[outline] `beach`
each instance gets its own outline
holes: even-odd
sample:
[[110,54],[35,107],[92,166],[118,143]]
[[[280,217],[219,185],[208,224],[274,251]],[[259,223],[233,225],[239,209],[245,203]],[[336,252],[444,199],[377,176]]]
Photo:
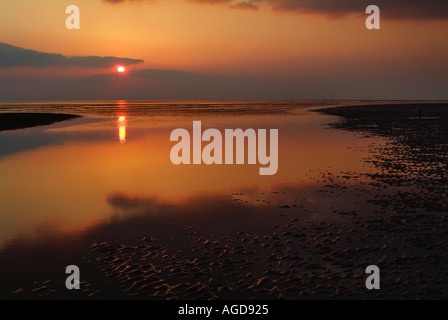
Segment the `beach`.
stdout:
[[[339,102],[330,107],[317,103],[308,105],[306,109],[296,108],[300,104],[291,102],[278,109],[240,109],[240,123],[283,125],[278,132],[288,132],[287,143],[280,152],[280,177],[264,185],[258,177],[246,185],[229,182],[210,168],[184,189],[178,190],[171,186],[188,184],[198,171],[181,171],[187,178],[170,179],[169,170],[165,171],[170,191],[165,194],[163,184],[151,173],[145,182],[153,178],[160,193],[131,189],[135,182],[113,192],[108,189],[104,201],[114,214],[100,223],[68,230],[52,230],[53,224],[41,228],[38,238],[18,233],[5,242],[0,253],[0,297],[7,299],[36,298],[86,298],[159,299],[166,300],[191,299],[446,299],[448,295],[447,247],[448,227],[447,177],[448,107],[446,103],[396,103]],[[63,266],[75,264],[83,270],[82,289],[75,293],[64,290]],[[375,264],[381,269],[381,290],[366,290],[366,268]],[[151,160],[159,153],[159,131],[162,145],[166,135],[151,122],[151,150]],[[95,119],[89,124],[80,123],[78,131],[100,130]],[[216,123],[236,122],[235,118],[220,118],[207,114],[205,118]],[[293,152],[294,142],[303,131],[309,134]],[[288,169],[282,169],[282,155],[295,153],[298,157],[285,160]],[[17,266],[27,265],[34,261],[32,272],[17,271]],[[56,121],[54,116],[42,115],[41,125]],[[130,157],[119,160],[128,168],[136,153],[129,153]],[[68,129],[54,129],[57,134],[75,135]],[[112,121],[103,128],[115,130],[116,123]],[[117,107],[117,116],[126,112],[125,107]],[[90,151],[90,162],[97,162],[97,156]],[[74,117],[58,114],[59,121]],[[334,157],[326,161],[317,158],[322,152],[325,158]],[[127,178],[117,177],[126,186]],[[96,183],[82,180],[79,185]],[[218,186],[209,183],[219,178]],[[80,206],[77,211],[89,210]],[[2,215],[9,208],[2,207]],[[136,116],[135,123],[142,120]]]

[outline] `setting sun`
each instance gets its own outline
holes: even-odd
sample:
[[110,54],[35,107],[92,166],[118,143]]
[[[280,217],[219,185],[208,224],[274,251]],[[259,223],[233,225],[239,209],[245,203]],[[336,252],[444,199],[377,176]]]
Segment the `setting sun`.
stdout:
[[117,69],[118,72],[121,73],[125,72],[125,67],[123,66],[118,66]]

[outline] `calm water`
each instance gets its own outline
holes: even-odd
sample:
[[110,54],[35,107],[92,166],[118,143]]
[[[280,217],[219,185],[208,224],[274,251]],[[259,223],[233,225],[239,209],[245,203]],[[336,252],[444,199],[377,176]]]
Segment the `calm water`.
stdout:
[[[369,139],[361,139],[356,135],[325,128],[325,124],[337,118],[311,112],[312,108],[357,102],[133,102],[119,101],[115,102],[80,102],[0,104],[0,112],[49,112],[79,114],[82,118],[42,127],[0,132],[0,260],[16,267],[24,262],[25,256],[39,255],[37,263],[43,269],[50,263],[70,263],[69,259],[60,262],[56,256],[82,256],[88,254],[81,251],[95,240],[121,240],[127,237],[141,237],[143,222],[131,224],[135,217],[143,217],[148,226],[157,228],[158,221],[168,214],[173,221],[182,221],[189,216],[198,216],[219,228],[225,228],[228,223],[220,220],[220,216],[230,216],[234,210],[224,204],[242,196],[246,206],[259,207],[257,194],[276,191],[286,186],[302,189],[313,188],[316,183],[309,178],[309,172],[331,170],[337,172],[370,170],[361,160],[365,155],[363,148],[369,144]],[[259,165],[188,165],[174,166],[170,160],[170,150],[174,143],[170,141],[170,132],[176,128],[185,128],[191,131],[193,120],[201,120],[203,128],[279,129],[279,170],[275,176],[262,176],[258,175]],[[321,205],[319,198],[311,198],[306,200]]]
[[[360,167],[359,155],[351,154],[348,147],[354,144],[353,138],[344,133],[322,130],[322,125],[333,119],[307,110],[332,103],[306,102],[265,102],[261,103],[251,102],[192,102],[177,103],[123,102],[84,103],[80,102],[41,104],[1,104],[1,112],[53,112],[79,114],[82,118],[48,126],[0,133],[0,165],[2,176],[0,183],[0,244],[3,245],[16,237],[41,237],[40,230],[82,230],[111,219],[116,210],[107,199],[115,195],[126,195],[130,197],[150,197],[165,203],[178,204],[198,196],[229,194],[245,189],[269,190],[283,184],[307,183],[307,174],[309,170],[331,167],[342,171]],[[202,120],[203,127],[224,128],[279,128],[279,172],[273,176],[258,176],[258,165],[173,166],[169,158],[170,150],[174,143],[169,140],[170,132],[176,128],[185,128],[191,131],[193,120]]]

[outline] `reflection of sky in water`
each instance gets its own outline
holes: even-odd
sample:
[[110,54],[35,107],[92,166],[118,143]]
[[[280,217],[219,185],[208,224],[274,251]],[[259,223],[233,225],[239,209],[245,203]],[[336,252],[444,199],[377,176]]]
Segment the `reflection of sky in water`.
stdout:
[[[359,152],[348,148],[354,144],[367,145],[369,140],[361,140],[346,133],[323,129],[321,125],[333,118],[314,113],[298,112],[249,112],[241,112],[236,115],[203,108],[199,114],[177,116],[166,109],[142,111],[139,105],[131,106],[122,103],[110,108],[108,112],[101,110],[90,113],[83,108],[85,117],[44,127],[4,132],[0,132],[0,165],[2,176],[0,183],[0,244],[19,235],[30,235],[43,227],[64,232],[85,230],[110,220],[117,212],[117,204],[120,209],[120,215],[126,215],[141,207],[141,202],[134,199],[151,199],[151,203],[157,203],[171,208],[191,203],[191,199],[213,199],[217,197],[229,198],[233,192],[248,190],[255,192],[271,190],[279,185],[298,184],[304,187],[312,184],[307,175],[310,169],[363,170]],[[203,130],[211,127],[220,129],[231,128],[279,128],[279,172],[273,176],[258,176],[259,165],[203,165],[175,166],[171,164],[169,154],[173,143],[169,139],[171,131],[176,128],[185,128],[191,132],[193,120],[202,120]],[[120,200],[127,199],[126,206],[120,206]],[[113,195],[126,195],[126,199],[117,197]],[[57,111],[68,113],[64,108]]]

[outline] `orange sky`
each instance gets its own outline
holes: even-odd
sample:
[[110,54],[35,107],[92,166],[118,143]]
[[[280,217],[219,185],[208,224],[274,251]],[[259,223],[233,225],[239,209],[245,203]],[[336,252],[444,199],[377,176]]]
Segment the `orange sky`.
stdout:
[[[206,74],[219,74],[253,76],[307,76],[313,78],[335,79],[340,75],[347,75],[355,79],[359,73],[366,75],[371,72],[374,79],[385,79],[391,71],[405,80],[411,77],[426,76],[440,87],[446,86],[448,70],[446,59],[448,55],[448,43],[447,38],[448,24],[446,19],[430,20],[381,20],[381,31],[368,31],[364,24],[367,15],[361,12],[340,17],[331,17],[321,14],[292,13],[278,12],[263,8],[257,11],[231,9],[224,5],[204,5],[188,1],[177,0],[132,2],[112,5],[99,0],[80,0],[74,1],[46,0],[36,1],[22,0],[6,1],[2,0],[0,6],[0,41],[19,47],[51,53],[59,53],[69,56],[113,56],[142,59],[145,63],[132,66],[139,69],[159,69],[178,70]],[[81,30],[69,30],[65,29],[65,7],[76,2],[81,11]]]

